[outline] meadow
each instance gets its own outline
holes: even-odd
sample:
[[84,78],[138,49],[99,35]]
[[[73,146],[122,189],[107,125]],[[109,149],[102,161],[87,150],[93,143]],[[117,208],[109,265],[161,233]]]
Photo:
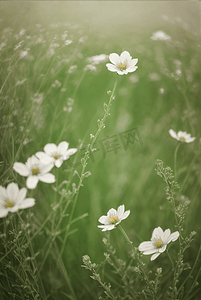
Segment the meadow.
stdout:
[[[201,296],[200,240],[201,228],[200,215],[201,155],[200,82],[201,78],[200,65],[199,3],[152,3],[126,2],[82,1],[75,3],[70,1],[65,3],[25,2],[1,2],[0,23],[0,171],[0,299],[41,299],[45,300],[82,299],[160,299],[199,300]],[[53,175],[44,182],[39,181],[34,189],[27,187],[27,178],[16,172],[16,163],[26,163],[30,157],[40,151],[49,143],[59,144],[64,141],[69,143],[68,148],[78,150],[63,160],[60,167],[53,166],[49,172]],[[168,244],[167,250],[152,261],[138,249],[140,244],[151,239],[153,230],[160,226],[164,231],[179,232],[179,237]],[[138,59],[136,71],[122,75],[110,72],[106,66],[111,52],[119,55],[124,51],[128,51],[133,59]],[[26,198],[31,198],[30,207],[13,210],[11,198],[5,198],[5,189],[12,183],[18,184],[19,189],[28,188]],[[116,210],[122,205],[131,213],[111,230],[102,231],[98,220],[112,208]],[[169,133],[170,129],[189,133],[195,140],[189,143],[187,138],[175,139]],[[47,181],[54,177],[53,183]],[[115,218],[111,224],[115,225]]]

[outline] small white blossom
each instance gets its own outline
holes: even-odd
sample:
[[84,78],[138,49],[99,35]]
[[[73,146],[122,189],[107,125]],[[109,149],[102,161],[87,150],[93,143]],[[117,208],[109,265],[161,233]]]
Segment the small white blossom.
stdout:
[[125,51],[123,52],[122,52],[120,56],[118,54],[114,53],[110,54],[109,57],[111,63],[107,63],[106,66],[110,72],[116,72],[120,75],[127,74],[130,72],[134,72],[138,67],[134,65],[136,65],[138,61],[138,59],[132,59],[132,58],[129,53],[130,52]]
[[22,59],[27,56],[28,52],[29,51],[21,51],[19,57],[21,59]]
[[71,40],[66,40],[64,43],[65,46],[67,46],[71,44],[72,44],[73,41]]
[[28,159],[26,163],[24,164],[20,162],[15,162],[13,168],[16,172],[23,176],[27,177],[26,184],[27,188],[32,189],[36,187],[39,180],[43,182],[50,183],[54,183],[55,181],[55,177],[52,173],[47,173],[52,169],[54,165],[53,163],[45,164],[40,161],[35,155],[34,155],[29,158]]
[[196,139],[195,137],[191,137],[191,134],[189,134],[186,132],[180,131],[176,134],[177,133],[173,130],[171,129],[170,128],[169,133],[171,136],[179,141],[188,143],[192,142]]
[[44,148],[44,152],[37,152],[36,155],[44,164],[54,164],[58,169],[63,163],[63,161],[67,160],[72,155],[77,152],[77,148],[74,148],[68,149],[69,143],[65,142],[61,142],[57,147],[55,144],[51,143],[46,144],[46,145]]
[[23,209],[34,206],[35,202],[35,199],[31,198],[26,198],[27,189],[25,188],[21,188],[23,189],[19,190],[18,185],[14,183],[10,183],[9,185],[8,183],[7,189],[1,186],[0,187],[0,217],[5,217],[8,213],[9,212],[15,212],[19,210],[19,209]]
[[157,40],[164,41],[169,40],[172,38],[165,33],[166,32],[161,31],[157,31],[153,33],[151,37],[151,39],[155,41]]
[[91,64],[87,64],[84,69],[84,71],[91,70],[92,71],[96,71],[97,70],[96,66],[95,66]]
[[122,205],[118,207],[117,211],[114,209],[113,208],[108,211],[107,216],[104,215],[100,217],[98,221],[105,225],[98,225],[99,228],[103,228],[102,231],[105,231],[114,229],[116,225],[118,225],[120,222],[128,217],[130,213],[130,210],[124,212],[125,208],[124,205]]
[[108,59],[108,55],[104,54],[99,54],[101,55],[97,55],[87,58],[87,61],[93,64],[98,64],[104,62],[106,62]]
[[148,255],[153,254],[151,257],[151,261],[155,260],[158,256],[166,250],[167,244],[168,244],[172,241],[176,241],[177,240],[179,236],[179,232],[177,231],[171,234],[171,233],[170,229],[166,229],[163,233],[163,229],[162,231],[161,227],[158,227],[153,230],[151,241],[146,241],[141,243],[138,248],[144,255]]

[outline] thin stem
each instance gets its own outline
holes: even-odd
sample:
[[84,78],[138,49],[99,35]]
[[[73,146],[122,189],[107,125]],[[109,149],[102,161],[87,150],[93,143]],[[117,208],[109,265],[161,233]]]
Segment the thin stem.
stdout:
[[168,251],[168,249],[166,249],[166,252],[171,262],[172,267],[172,271],[174,271],[174,265],[171,257]]
[[123,228],[122,229],[121,225],[118,225],[118,226],[125,238],[128,244],[130,244],[132,247],[133,242],[131,241],[130,240]]
[[20,58],[18,58],[14,65],[12,69],[9,73],[4,82],[0,90],[0,95],[2,91],[10,75],[14,69]]
[[177,181],[177,177],[176,179],[177,173],[176,166],[177,154],[180,144],[181,143],[178,143],[175,150],[174,155],[174,169],[175,177],[175,181]]

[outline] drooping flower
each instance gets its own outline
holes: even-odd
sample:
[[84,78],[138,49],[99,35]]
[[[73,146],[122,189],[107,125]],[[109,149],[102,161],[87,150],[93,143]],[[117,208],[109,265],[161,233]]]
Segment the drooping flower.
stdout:
[[52,163],[45,164],[38,159],[35,155],[34,155],[29,158],[28,159],[26,163],[24,164],[20,162],[15,162],[13,168],[14,170],[22,176],[26,176],[27,177],[26,184],[27,188],[32,189],[36,187],[39,180],[46,183],[54,183],[55,181],[55,177],[52,173],[47,173],[53,168],[54,164]]
[[166,33],[161,30],[159,31],[157,31],[152,34],[151,39],[155,41],[157,40],[164,41],[169,40],[172,38],[166,34]]
[[146,241],[141,243],[138,248],[144,255],[148,255],[153,254],[151,257],[151,261],[155,260],[158,256],[166,250],[167,244],[168,244],[172,241],[176,241],[177,240],[179,236],[179,232],[177,231],[171,234],[171,233],[170,229],[166,229],[163,233],[163,229],[162,231],[161,227],[158,227],[153,230],[151,241]]
[[19,190],[18,185],[14,183],[10,183],[9,185],[8,183],[7,189],[1,186],[0,187],[0,217],[4,217],[8,214],[9,210],[11,212],[15,212],[19,210],[19,209],[23,209],[34,206],[35,202],[35,199],[31,198],[26,198],[27,189],[23,188]]
[[48,143],[44,148],[44,152],[38,152],[35,154],[44,164],[48,164],[52,163],[53,164],[58,168],[62,165],[63,161],[67,160],[72,155],[77,152],[77,148],[72,148],[68,149],[69,143],[68,143],[64,141],[57,146],[53,143]]
[[171,129],[170,128],[169,133],[171,136],[179,141],[188,143],[192,142],[196,139],[195,137],[191,137],[191,134],[189,134],[186,132],[180,131],[176,134],[177,133],[173,130]]
[[102,231],[105,231],[114,229],[116,225],[118,225],[120,222],[128,217],[130,213],[130,210],[124,212],[125,208],[124,205],[122,205],[118,207],[117,211],[113,208],[112,208],[108,211],[107,216],[104,215],[100,217],[98,221],[105,225],[98,225],[99,228],[103,228]]
[[134,72],[138,67],[134,65],[136,65],[138,61],[138,59],[132,59],[128,51],[123,51],[119,57],[119,55],[115,53],[111,53],[109,56],[110,62],[112,63],[107,63],[106,66],[110,72],[116,72],[120,75],[127,74],[129,74],[127,73]]

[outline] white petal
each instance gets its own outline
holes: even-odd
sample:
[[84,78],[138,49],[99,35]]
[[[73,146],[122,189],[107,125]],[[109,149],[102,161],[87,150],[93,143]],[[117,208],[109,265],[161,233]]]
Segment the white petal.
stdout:
[[130,61],[132,57],[131,57],[129,52],[127,51],[123,51],[120,56],[120,60],[123,64],[125,61],[129,62]]
[[176,132],[174,130],[170,129],[169,132],[170,135],[174,138],[178,140],[178,138]]
[[180,136],[185,137],[187,133],[187,132],[179,131],[177,135],[178,135],[178,138],[182,137]]
[[122,220],[126,219],[129,215],[130,214],[130,210],[129,210],[125,212],[124,212],[123,216],[121,217],[121,221]]
[[128,62],[128,68],[133,67],[137,64],[138,60],[139,59],[132,59],[132,60]]
[[34,206],[35,204],[35,199],[31,198],[26,198],[21,204],[20,202],[19,208],[22,209],[23,209]]
[[23,188],[19,191],[18,196],[16,200],[16,203],[20,204],[26,197],[27,189],[25,188]]
[[157,250],[161,253],[163,253],[166,249],[167,245],[163,245],[162,247]]
[[55,181],[55,176],[54,175],[50,173],[45,173],[47,174],[39,175],[38,174],[38,179],[43,182],[48,183],[54,183]]
[[155,249],[155,248],[152,242],[150,241],[144,241],[146,242],[142,242],[139,246],[139,248],[138,246],[139,251],[145,251],[153,249]]
[[5,208],[0,206],[0,218],[7,216],[8,212],[9,211]]
[[186,139],[186,143],[194,142],[193,141],[197,138],[193,137],[188,138]]
[[111,53],[109,56],[109,59],[111,62],[112,63],[115,65],[118,65],[120,63],[120,59],[119,55],[115,53]]
[[133,66],[135,67],[131,67],[127,68],[127,70],[130,74],[130,72],[134,72],[138,67],[139,66]]
[[151,261],[155,260],[160,254],[159,252],[157,253],[156,253],[151,256]]
[[17,197],[19,192],[19,188],[18,188],[17,184],[13,183],[10,183],[7,187],[7,194],[10,201],[15,203]]
[[58,145],[58,146],[57,150],[59,154],[64,154],[67,150],[69,145],[70,144],[65,141],[64,141],[62,142]]
[[155,228],[152,234],[152,236],[151,240],[155,238],[156,238],[156,239],[161,237],[162,235],[163,237],[163,229],[162,231],[161,227],[156,227],[158,228]]
[[4,203],[4,199],[7,198],[7,192],[5,188],[1,186],[0,187],[0,201]]
[[101,216],[98,220],[99,222],[103,224],[107,224],[107,219],[108,221],[107,216]]
[[125,74],[124,71],[122,71],[118,69],[117,70],[118,75],[124,75]]
[[60,158],[55,161],[55,166],[58,168],[62,165],[63,161],[64,160]]
[[63,156],[65,161],[67,159],[70,157],[70,156],[77,152],[77,148],[70,148],[72,149],[68,149]]
[[169,238],[167,242],[167,244],[171,242],[172,241],[176,241],[177,240],[179,236],[179,232],[177,231],[173,233],[172,233]]
[[117,210],[117,215],[119,218],[120,220],[123,215],[125,208],[125,206],[124,205],[120,205]]
[[147,250],[143,252],[144,255],[148,255],[158,252],[158,249],[149,249],[151,250]]
[[40,172],[41,171],[39,175],[42,175],[49,172],[53,167],[55,165],[52,163],[50,164],[42,164],[40,168]]
[[28,168],[25,164],[19,162],[15,162],[13,168],[16,172],[22,176],[27,176],[31,173],[30,172]]
[[53,143],[49,143],[45,145],[44,150],[46,153],[47,154],[51,156],[54,152],[57,152],[57,146]]
[[54,158],[50,156],[44,152],[38,152],[34,155],[36,155],[42,163],[47,164],[54,162]]
[[103,228],[102,231],[104,231],[111,230],[115,228],[115,225],[98,225],[99,228]]
[[108,211],[107,216],[116,216],[117,215],[117,211],[113,208],[112,208]]
[[119,70],[116,66],[109,63],[105,65],[107,66],[105,67],[107,67],[109,71],[113,72],[117,72]]
[[26,181],[26,184],[27,188],[32,189],[34,189],[36,187],[39,180],[37,176],[33,175],[32,175],[28,176],[28,177]]
[[163,244],[167,244],[167,242],[169,238],[171,233],[170,229],[166,229],[163,234],[162,238]]

